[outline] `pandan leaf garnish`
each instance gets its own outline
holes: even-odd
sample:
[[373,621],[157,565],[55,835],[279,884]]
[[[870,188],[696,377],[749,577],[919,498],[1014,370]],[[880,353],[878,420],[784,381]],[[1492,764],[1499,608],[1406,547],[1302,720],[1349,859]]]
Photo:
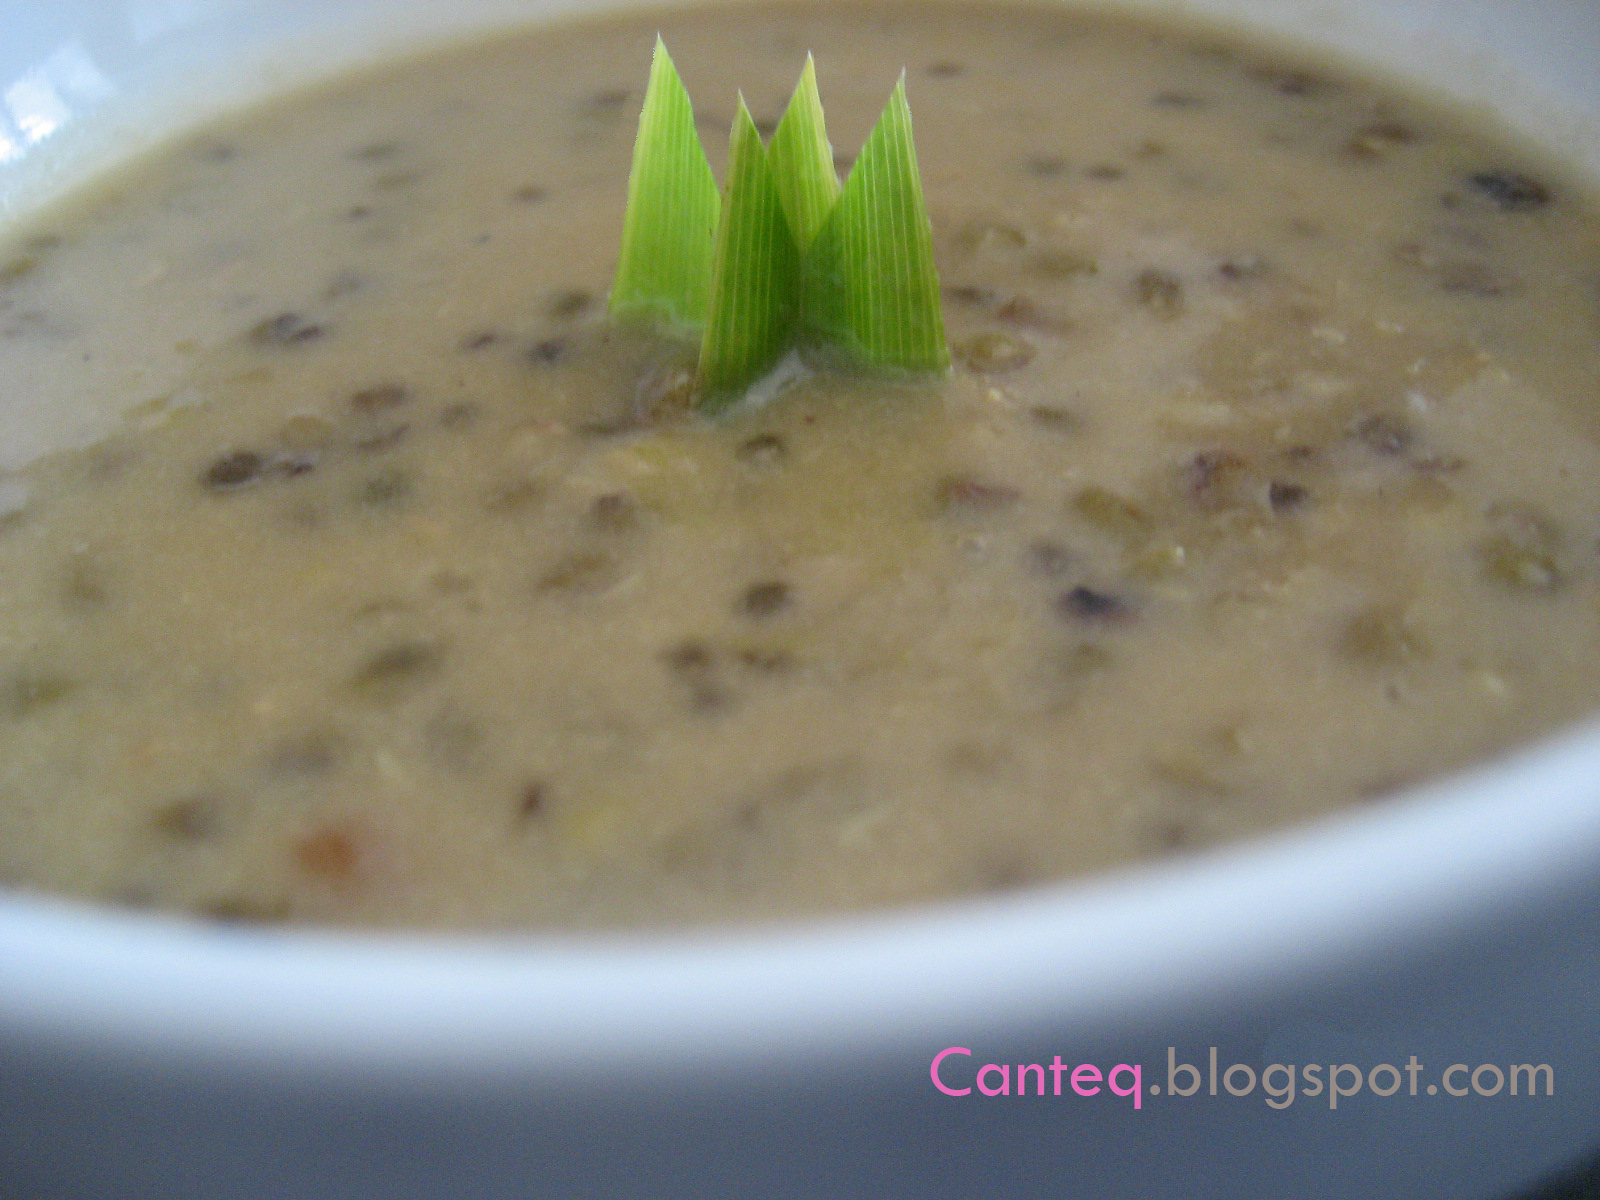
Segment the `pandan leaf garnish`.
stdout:
[[931,227],[924,205],[903,73],[884,111],[860,153],[838,199],[807,255],[803,302],[807,340],[825,355],[841,354],[848,362],[867,370],[907,374],[940,372],[949,368],[949,355],[943,327],[939,283],[933,256]]
[[931,233],[918,172],[904,72],[842,189],[838,181],[810,55],[770,146],[765,147],[741,95],[732,129],[726,185],[720,197],[694,125],[691,101],[662,41],[658,38],[635,150],[620,263],[609,307],[614,318],[649,322],[667,332],[701,337],[695,404],[704,411],[717,411],[735,402],[793,349],[826,366],[901,376],[944,372],[949,367]]
[[812,55],[808,55],[799,81],[769,146],[769,156],[794,238],[802,250],[809,247],[838,199],[840,188],[831,145],[828,141]]
[[776,364],[793,343],[800,289],[800,258],[766,148],[741,95],[732,127],[725,193],[716,237],[709,318],[701,346],[699,369],[699,407],[713,412],[734,401]]
[[697,331],[705,325],[712,288],[713,238],[717,228],[720,202],[717,184],[696,129],[690,97],[662,40],[658,35],[634,150],[619,264],[609,303],[611,316],[685,333]]

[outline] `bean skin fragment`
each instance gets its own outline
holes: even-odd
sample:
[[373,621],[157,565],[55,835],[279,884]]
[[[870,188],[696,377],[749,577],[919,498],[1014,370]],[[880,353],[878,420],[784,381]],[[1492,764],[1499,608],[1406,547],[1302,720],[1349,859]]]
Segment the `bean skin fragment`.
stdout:
[[781,581],[764,581],[750,586],[742,595],[738,604],[739,611],[749,617],[760,618],[772,616],[788,608],[793,603],[793,590],[788,584]]
[[324,338],[328,332],[325,326],[295,312],[284,312],[260,322],[249,331],[249,341],[261,346],[286,348],[302,346]]
[[202,474],[201,481],[206,488],[216,491],[234,490],[254,482],[258,479],[265,464],[262,456],[254,451],[242,450],[226,454],[214,461]]
[[1548,206],[1554,197],[1544,184],[1518,172],[1506,170],[1484,170],[1468,176],[1467,181],[1474,192],[1504,212],[1527,212]]
[[1078,619],[1094,621],[1113,621],[1123,619],[1131,615],[1131,610],[1126,601],[1113,594],[1080,585],[1062,594],[1057,605],[1064,614]]

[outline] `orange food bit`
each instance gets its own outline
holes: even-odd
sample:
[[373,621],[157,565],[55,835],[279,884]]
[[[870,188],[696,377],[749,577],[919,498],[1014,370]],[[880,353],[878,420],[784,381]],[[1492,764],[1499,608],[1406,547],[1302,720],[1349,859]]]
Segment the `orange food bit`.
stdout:
[[294,858],[301,869],[309,874],[335,884],[348,884],[357,877],[361,856],[359,838],[348,825],[327,825],[313,831],[295,842],[293,848]]

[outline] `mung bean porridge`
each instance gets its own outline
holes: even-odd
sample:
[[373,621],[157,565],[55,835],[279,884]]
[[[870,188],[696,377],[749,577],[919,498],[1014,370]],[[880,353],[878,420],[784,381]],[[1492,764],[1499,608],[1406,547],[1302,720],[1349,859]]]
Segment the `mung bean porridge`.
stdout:
[[[1600,706],[1600,421],[1600,220],[1577,180],[1500,132],[1356,73],[1199,32],[1052,9],[884,3],[685,10],[557,25],[374,70],[235,117],[165,147],[14,230],[0,261],[0,371],[53,405],[114,385],[129,415],[108,437],[43,456],[0,479],[0,881],[227,920],[474,929],[638,927],[810,915],[1026,887],[1313,819],[1528,741]],[[685,413],[683,354],[604,318],[642,84],[658,29],[684,72],[717,167],[738,88],[769,133],[807,50],[814,52],[842,172],[905,65],[956,366],[946,380],[895,384],[817,375],[713,420]],[[182,382],[154,393],[125,363],[154,357]]]

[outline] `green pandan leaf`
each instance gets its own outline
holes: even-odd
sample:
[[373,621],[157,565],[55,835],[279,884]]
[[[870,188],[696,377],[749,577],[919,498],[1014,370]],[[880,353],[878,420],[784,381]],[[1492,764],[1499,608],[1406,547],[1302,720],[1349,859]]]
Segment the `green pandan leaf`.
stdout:
[[721,218],[716,235],[710,312],[701,349],[699,376],[700,408],[713,411],[732,403],[783,356],[793,343],[800,289],[800,257],[766,151],[741,94],[733,124]]
[[840,189],[817,86],[813,57],[808,54],[802,74],[768,149],[770,162],[791,228],[802,251],[809,247],[838,198]]
[[619,264],[610,299],[610,313],[620,319],[658,325],[675,332],[697,332],[705,323],[711,291],[713,240],[719,217],[719,196],[715,179],[697,132],[690,97],[662,41],[658,36],[635,146]]
[[835,205],[810,248],[803,291],[804,334],[811,348],[825,358],[839,356],[860,368],[892,374],[940,372],[949,368],[949,355],[943,327],[938,278],[933,258],[931,226],[924,206],[903,72],[886,108],[862,150]]
[[658,37],[635,149],[621,255],[609,309],[616,318],[645,322],[672,333],[700,335],[697,406],[710,411],[730,405],[797,346],[814,359],[891,374],[938,373],[949,366],[930,229],[919,178],[903,75],[842,190],[839,185],[810,56],[770,148],[764,146],[741,96],[733,125],[726,185],[720,196],[695,128],[691,102],[664,45]]

